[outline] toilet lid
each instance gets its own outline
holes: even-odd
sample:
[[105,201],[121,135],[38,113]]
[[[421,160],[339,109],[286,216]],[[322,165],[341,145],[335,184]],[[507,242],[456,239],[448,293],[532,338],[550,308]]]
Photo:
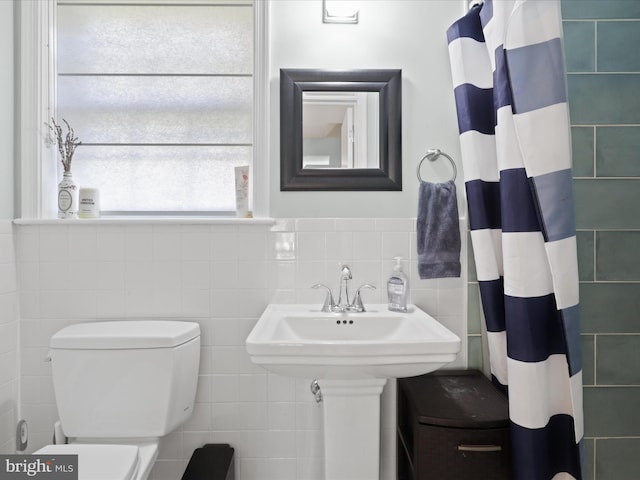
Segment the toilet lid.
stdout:
[[130,445],[60,444],[58,445],[49,445],[33,453],[39,455],[68,455],[78,454],[78,480],[132,480],[137,472],[139,459],[137,446]]

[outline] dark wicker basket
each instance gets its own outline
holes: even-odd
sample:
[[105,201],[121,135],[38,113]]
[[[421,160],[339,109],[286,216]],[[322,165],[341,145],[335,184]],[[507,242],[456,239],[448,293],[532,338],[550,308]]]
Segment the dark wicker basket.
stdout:
[[511,479],[508,407],[506,399],[479,371],[446,371],[414,378],[398,380],[398,452],[397,466],[398,480],[507,480]]

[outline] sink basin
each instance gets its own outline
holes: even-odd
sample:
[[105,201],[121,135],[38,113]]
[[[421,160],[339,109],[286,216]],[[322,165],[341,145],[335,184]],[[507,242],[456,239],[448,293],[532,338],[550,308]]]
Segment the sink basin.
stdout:
[[265,310],[248,337],[246,343],[247,350],[253,362],[272,372],[289,376],[322,379],[354,379],[407,377],[428,373],[454,360],[460,348],[460,339],[417,306],[411,305],[406,313],[388,311],[386,304],[367,305],[367,311],[360,313],[322,313],[318,305],[284,304],[271,304]]

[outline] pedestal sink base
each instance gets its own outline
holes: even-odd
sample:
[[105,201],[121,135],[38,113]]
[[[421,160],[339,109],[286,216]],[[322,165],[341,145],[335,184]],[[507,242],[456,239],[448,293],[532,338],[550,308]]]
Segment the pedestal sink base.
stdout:
[[325,463],[325,480],[379,480],[380,452],[380,397],[387,379],[364,379],[334,380],[323,379],[318,381],[323,395]]
[[318,305],[269,304],[247,338],[246,347],[253,362],[276,374],[318,380],[324,400],[325,480],[380,480],[380,396],[387,379],[415,376],[431,372],[454,360],[460,348],[461,340],[424,311],[414,305],[409,305],[407,312],[390,312],[386,304],[367,304],[367,311],[358,313],[337,313],[323,312]]

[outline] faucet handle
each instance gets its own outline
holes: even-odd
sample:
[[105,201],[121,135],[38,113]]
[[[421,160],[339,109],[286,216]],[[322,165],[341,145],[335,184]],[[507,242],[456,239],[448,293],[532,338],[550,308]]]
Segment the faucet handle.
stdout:
[[335,308],[336,305],[330,288],[322,283],[318,283],[311,286],[314,290],[322,287],[326,289],[327,291],[323,305],[321,309],[322,312],[332,312]]
[[355,311],[358,312],[362,312],[366,311],[362,301],[361,296],[360,290],[364,288],[368,289],[372,289],[375,290],[376,288],[375,286],[368,284],[363,284],[357,289],[353,305]]

